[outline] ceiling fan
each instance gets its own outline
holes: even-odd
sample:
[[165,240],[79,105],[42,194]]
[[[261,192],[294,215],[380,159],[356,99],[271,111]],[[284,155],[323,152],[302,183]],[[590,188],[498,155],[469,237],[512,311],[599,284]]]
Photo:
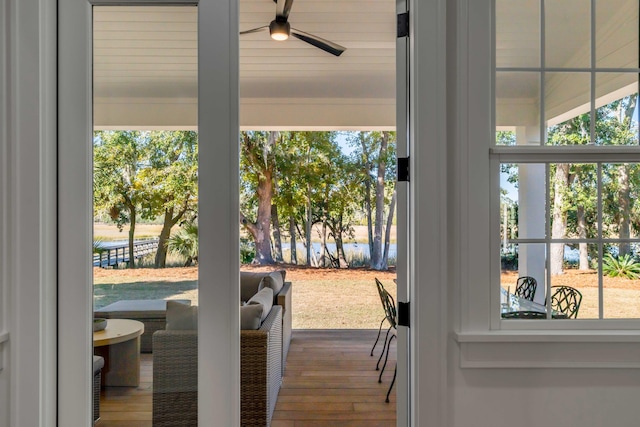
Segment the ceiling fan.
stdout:
[[276,15],[274,20],[270,24],[252,29],[240,32],[240,35],[264,31],[268,29],[272,39],[280,41],[286,40],[291,35],[301,40],[325,51],[336,56],[340,56],[346,49],[346,48],[337,44],[314,35],[306,33],[291,27],[288,21],[288,17],[292,6],[293,0],[274,0],[276,3]]

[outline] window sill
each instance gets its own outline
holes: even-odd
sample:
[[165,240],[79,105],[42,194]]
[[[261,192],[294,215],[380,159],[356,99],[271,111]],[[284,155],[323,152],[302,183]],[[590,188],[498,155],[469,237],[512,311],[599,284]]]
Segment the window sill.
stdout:
[[457,332],[455,338],[460,347],[460,368],[636,368],[640,368],[640,330],[578,331],[502,331]]

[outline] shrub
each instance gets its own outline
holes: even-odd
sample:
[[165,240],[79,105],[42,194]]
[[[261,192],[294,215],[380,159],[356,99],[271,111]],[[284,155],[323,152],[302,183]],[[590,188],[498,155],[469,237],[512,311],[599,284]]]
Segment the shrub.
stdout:
[[501,255],[501,269],[503,270],[510,271],[514,271],[518,269],[518,255],[516,254],[504,254],[506,255]]
[[254,241],[244,237],[240,237],[240,264],[251,264],[255,258],[256,253]]
[[191,266],[195,260],[196,263],[198,259],[198,251],[199,247],[198,240],[198,225],[193,223],[184,224],[182,229],[176,234],[170,237],[168,241],[168,248],[170,252],[183,257],[185,260],[184,266]]
[[603,274],[612,277],[624,277],[628,279],[636,279],[640,278],[640,265],[631,255],[627,254],[616,257],[608,253],[603,259]]

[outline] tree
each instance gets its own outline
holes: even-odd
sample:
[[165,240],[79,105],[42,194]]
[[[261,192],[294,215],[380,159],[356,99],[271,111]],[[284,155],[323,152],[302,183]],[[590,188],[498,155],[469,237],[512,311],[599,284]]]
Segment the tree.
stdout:
[[129,268],[135,268],[134,245],[134,237],[137,217],[139,213],[144,218],[152,218],[152,212],[147,201],[146,189],[140,172],[148,155],[148,143],[149,133],[137,131],[98,131],[94,136],[94,172],[93,176],[94,194],[94,210],[99,211],[106,211],[121,231],[126,223],[130,225],[128,238]]
[[158,248],[155,259],[155,268],[162,268],[166,266],[167,243],[171,233],[171,229],[189,213],[194,213],[197,209],[198,148],[197,143],[197,133],[193,131],[156,131],[150,133],[149,144],[149,165],[142,171],[152,207],[162,218],[162,227],[159,237]]
[[[251,235],[254,240],[256,248],[256,259],[259,264],[273,264],[274,260],[272,256],[270,231],[271,221],[271,210],[273,190],[273,182],[275,170],[275,152],[276,142],[279,137],[279,132],[241,132],[241,166],[245,183],[245,198],[252,199],[244,202],[240,214],[240,222]],[[253,203],[257,208],[255,221],[250,219],[243,211]],[[251,187],[255,188],[255,194],[247,194]]]
[[[365,209],[369,239],[370,257],[370,267],[378,270],[387,269],[387,262],[382,247],[382,234],[384,218],[384,211],[387,204],[387,198],[392,197],[394,185],[395,167],[395,134],[387,131],[381,132],[361,132],[354,138],[350,140],[355,149],[360,171],[360,178],[362,185],[361,199]],[[393,217],[391,213],[386,221],[392,221]]]
[[[574,176],[569,174],[573,165],[566,163],[551,164],[552,195],[551,216],[551,239],[563,239],[567,237],[568,217],[568,212],[571,208],[570,197],[570,183]],[[549,132],[549,142],[554,145],[587,145],[590,141],[590,118],[588,114],[583,114],[551,128]],[[550,248],[550,269],[551,275],[558,275],[563,273],[565,243],[551,243]]]

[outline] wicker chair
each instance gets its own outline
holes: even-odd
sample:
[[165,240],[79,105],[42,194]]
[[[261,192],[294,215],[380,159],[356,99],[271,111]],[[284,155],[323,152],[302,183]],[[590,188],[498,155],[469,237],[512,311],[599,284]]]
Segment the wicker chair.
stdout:
[[515,295],[524,299],[531,301],[533,302],[537,286],[537,282],[535,278],[528,276],[523,276],[518,278],[515,291]]
[[101,373],[105,363],[103,357],[94,355],[93,358],[93,417],[94,424],[98,421],[100,417],[100,402],[101,380]]
[[[153,427],[191,427],[197,425],[197,403],[198,399],[197,386],[197,331],[171,331],[161,330],[153,334]],[[241,426],[269,427],[282,381],[282,307],[275,304],[258,330],[241,330]]]

